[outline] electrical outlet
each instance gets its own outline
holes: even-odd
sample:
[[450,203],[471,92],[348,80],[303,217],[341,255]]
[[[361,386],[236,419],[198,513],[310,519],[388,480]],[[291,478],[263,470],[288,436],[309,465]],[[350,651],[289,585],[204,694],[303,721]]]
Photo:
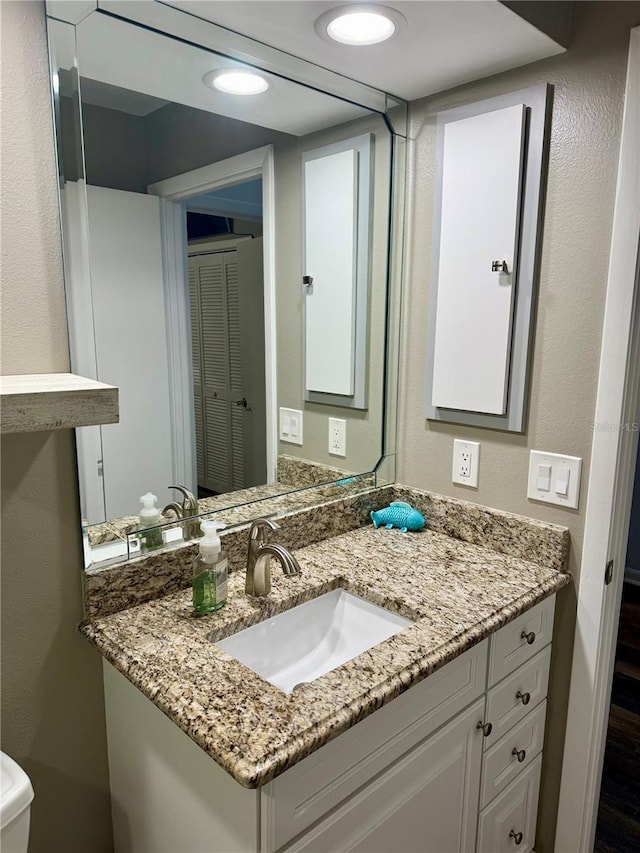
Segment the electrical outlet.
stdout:
[[281,441],[298,445],[303,445],[303,411],[280,407],[279,412],[279,437]]
[[478,442],[474,442],[459,440],[454,440],[452,474],[452,482],[476,488],[478,487],[480,445]]
[[328,430],[328,450],[329,454],[342,457],[346,457],[346,419],[330,418],[328,420],[329,425]]

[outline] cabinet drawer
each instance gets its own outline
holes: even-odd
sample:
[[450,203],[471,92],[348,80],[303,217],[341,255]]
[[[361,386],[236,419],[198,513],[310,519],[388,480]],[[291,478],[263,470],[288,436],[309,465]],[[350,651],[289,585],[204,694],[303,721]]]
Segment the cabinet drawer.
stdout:
[[[492,689],[488,693],[485,719],[492,724],[491,734],[485,738],[485,750],[492,746],[515,725],[519,722],[545,698],[547,694],[551,649],[549,645],[546,648]],[[524,701],[528,693],[528,701]]]
[[485,640],[330,742],[261,789],[261,815],[262,849],[268,852],[278,849],[328,812],[484,693],[485,686],[488,644]]
[[543,701],[497,743],[484,754],[483,765],[480,808],[484,808],[533,761],[542,750],[544,735],[546,708],[546,701]]
[[542,756],[538,756],[533,763],[486,808],[481,813],[479,821],[477,853],[528,853],[534,848]]
[[489,670],[489,688],[494,685],[532,657],[552,640],[555,595],[541,602],[502,628],[491,638]]

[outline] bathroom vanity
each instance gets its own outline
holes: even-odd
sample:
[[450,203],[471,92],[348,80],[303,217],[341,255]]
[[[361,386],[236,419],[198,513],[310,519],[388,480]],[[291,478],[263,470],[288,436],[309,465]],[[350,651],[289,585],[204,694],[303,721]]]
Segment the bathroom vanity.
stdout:
[[[192,618],[189,589],[90,621],[81,629],[104,656],[110,772],[117,850],[330,851],[527,851],[533,849],[556,593],[571,580],[562,570],[566,546],[566,530],[480,508],[470,509],[465,521],[461,509],[472,505],[442,499],[437,529],[453,523],[448,506],[457,510],[461,540],[432,529],[415,534],[361,527],[295,550],[303,575],[291,579],[274,572],[272,596],[262,603],[245,598],[243,571],[231,573],[228,606],[212,617]],[[334,589],[344,589],[411,620],[412,625],[317,679],[285,694],[217,647],[216,641]],[[394,497],[409,497],[399,486]],[[487,545],[476,544],[481,530]]]
[[[105,664],[105,677],[110,772],[117,850],[252,851],[435,851],[531,851],[534,842],[544,731],[554,600],[549,598],[270,782],[254,792],[240,786],[152,705],[146,698],[109,664]],[[537,635],[531,645],[521,639],[521,633]],[[518,693],[530,698],[525,706]]]

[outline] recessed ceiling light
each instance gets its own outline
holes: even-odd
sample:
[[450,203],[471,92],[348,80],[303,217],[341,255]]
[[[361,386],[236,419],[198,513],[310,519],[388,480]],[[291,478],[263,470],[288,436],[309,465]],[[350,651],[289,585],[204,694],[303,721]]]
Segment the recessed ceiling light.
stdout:
[[255,95],[265,92],[269,87],[268,81],[260,75],[253,72],[232,69],[234,70],[212,71],[207,73],[203,78],[203,82],[208,86],[227,94],[240,95]]
[[367,45],[379,43],[388,39],[395,33],[395,26],[392,21],[379,13],[365,12],[352,12],[340,16],[332,20],[327,27],[327,34],[335,41],[350,45]]
[[381,43],[392,37],[405,20],[401,14],[395,10],[387,7],[375,4],[356,4],[334,8],[325,13],[316,20],[315,29],[321,37],[343,44],[354,46],[363,46]]

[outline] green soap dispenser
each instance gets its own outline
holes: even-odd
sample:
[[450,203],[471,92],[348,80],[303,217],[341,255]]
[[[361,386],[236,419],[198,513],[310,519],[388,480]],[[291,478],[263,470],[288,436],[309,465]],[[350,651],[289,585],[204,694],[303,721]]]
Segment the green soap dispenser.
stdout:
[[222,551],[220,539],[216,532],[226,525],[211,521],[201,522],[201,529],[204,534],[203,538],[199,540],[199,552],[193,563],[193,571],[192,590],[194,611],[198,614],[204,614],[218,611],[227,601],[227,584],[228,562],[226,554]]

